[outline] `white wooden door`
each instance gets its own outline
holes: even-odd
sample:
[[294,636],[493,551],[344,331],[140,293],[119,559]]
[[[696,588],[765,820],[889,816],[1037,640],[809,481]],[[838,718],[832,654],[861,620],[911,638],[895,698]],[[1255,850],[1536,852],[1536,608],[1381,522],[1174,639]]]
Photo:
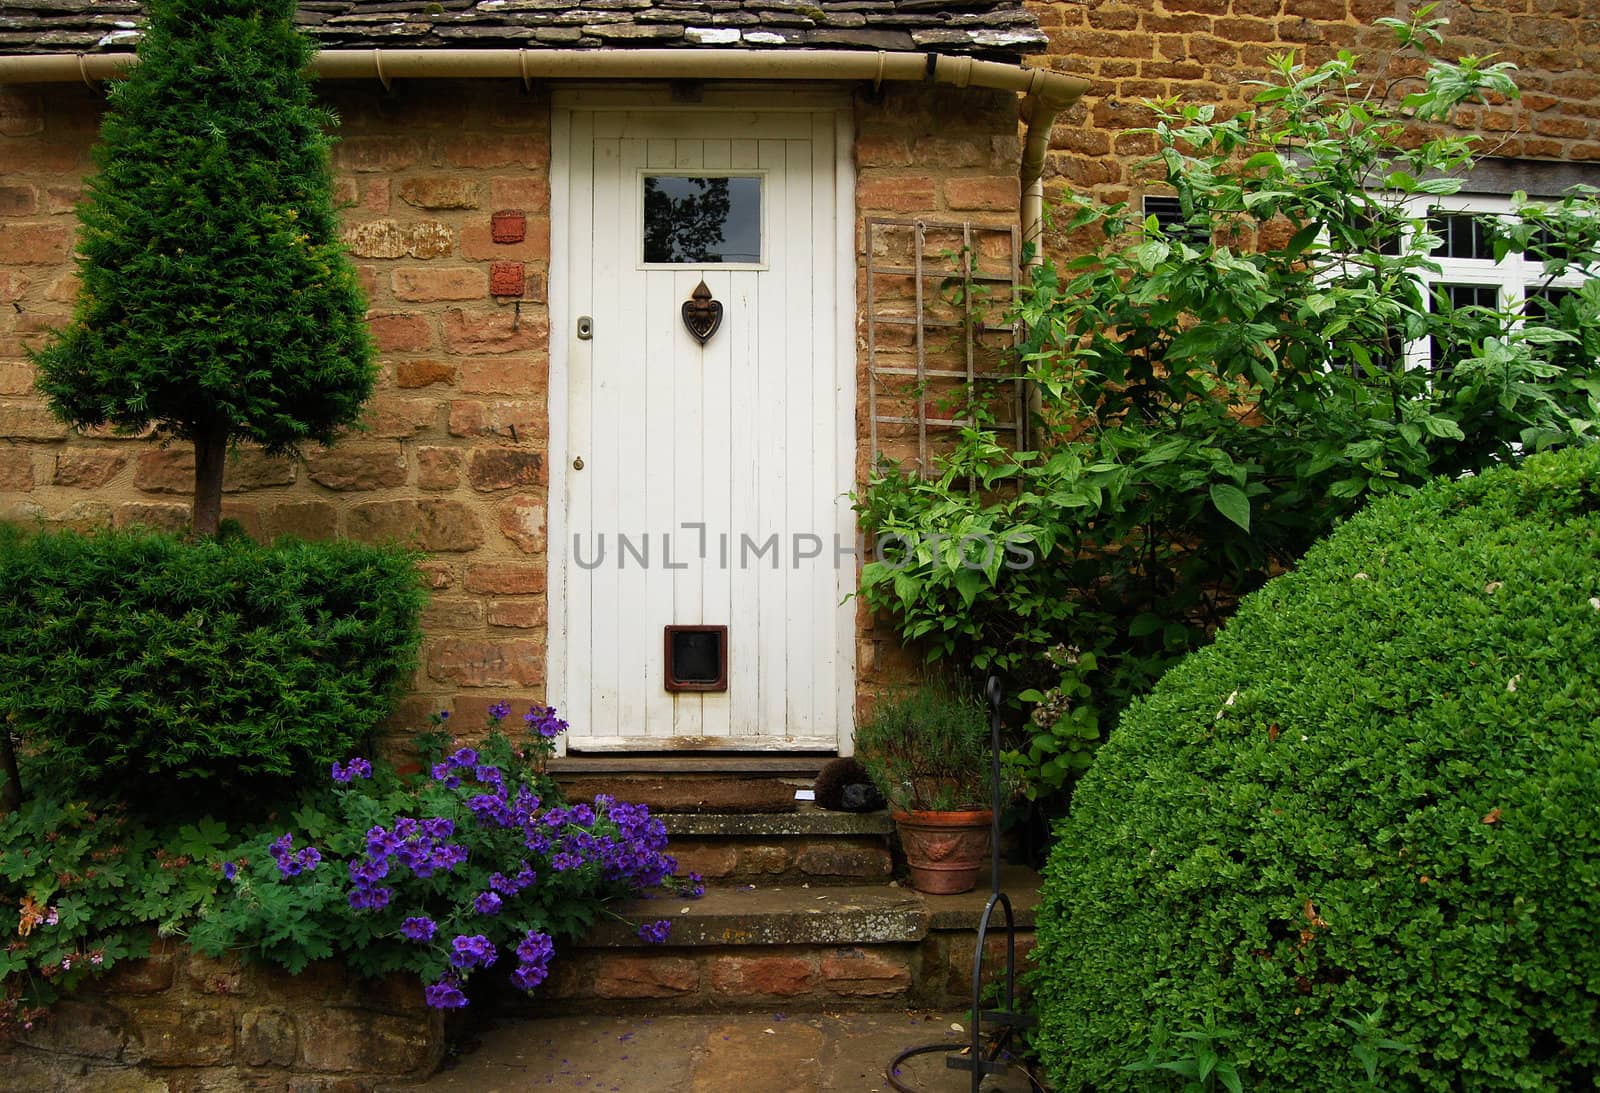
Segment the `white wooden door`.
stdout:
[[[852,687],[852,611],[840,603],[854,584],[854,557],[838,554],[836,536],[851,536],[846,491],[853,462],[853,408],[841,413],[840,300],[835,111],[575,110],[570,114],[566,241],[570,277],[564,532],[562,678],[549,691],[565,708],[573,750],[835,749]],[[726,687],[682,692],[667,688],[667,626],[726,626]],[[702,280],[722,309],[721,325],[703,345],[688,331],[681,310]]]

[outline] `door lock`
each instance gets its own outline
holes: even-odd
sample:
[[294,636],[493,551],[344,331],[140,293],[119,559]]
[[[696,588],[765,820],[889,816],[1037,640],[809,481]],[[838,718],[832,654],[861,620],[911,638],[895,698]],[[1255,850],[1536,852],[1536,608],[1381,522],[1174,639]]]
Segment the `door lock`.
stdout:
[[574,470],[582,470],[584,466],[584,461],[581,456],[574,459],[572,465]]
[[581,340],[591,340],[593,333],[593,319],[589,316],[581,316],[577,319],[576,326],[576,336]]

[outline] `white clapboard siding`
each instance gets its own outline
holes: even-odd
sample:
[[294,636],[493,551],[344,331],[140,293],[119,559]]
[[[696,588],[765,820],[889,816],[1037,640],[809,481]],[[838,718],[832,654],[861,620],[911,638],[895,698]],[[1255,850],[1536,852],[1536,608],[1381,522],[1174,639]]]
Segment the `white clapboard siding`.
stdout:
[[[849,612],[840,609],[834,543],[850,524],[839,499],[855,432],[853,414],[841,415],[837,111],[596,110],[572,109],[567,150],[569,310],[593,317],[593,339],[571,341],[566,366],[566,460],[560,593],[563,604],[560,674],[549,695],[570,714],[573,750],[752,749],[833,749],[840,744],[840,695],[851,679]],[[641,176],[649,173],[754,172],[761,178],[764,228],[761,264],[647,267],[642,263]],[[729,626],[729,690],[668,693],[664,687],[663,628],[671,623]],[[679,310],[702,278],[725,310],[721,328],[703,348],[684,330]]]

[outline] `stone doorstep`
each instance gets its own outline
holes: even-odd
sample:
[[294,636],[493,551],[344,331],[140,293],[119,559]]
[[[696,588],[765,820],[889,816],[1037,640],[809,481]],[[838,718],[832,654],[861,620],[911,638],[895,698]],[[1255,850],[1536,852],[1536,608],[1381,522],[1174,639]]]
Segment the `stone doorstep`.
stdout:
[[[507,1002],[509,1012],[568,1013],[574,1001],[595,1012],[724,1012],[754,1005],[782,1005],[794,1010],[959,1005],[970,996],[971,964],[977,927],[989,897],[987,888],[955,896],[928,896],[895,885],[712,888],[698,901],[661,897],[622,904],[614,909],[631,922],[671,919],[674,929],[667,945],[649,945],[624,923],[614,921],[596,928],[580,945],[566,947],[557,958],[550,981],[531,1000]],[[1039,879],[1031,870],[1008,866],[1001,878],[1013,903],[1020,955],[1031,949]],[[1003,967],[1004,915],[997,910],[989,934],[988,967]]]
[[698,872],[710,886],[722,887],[752,883],[764,887],[882,882],[890,880],[893,868],[890,839],[892,824],[885,813],[855,814],[828,812],[802,802],[794,812],[775,814],[665,814],[661,816],[670,836],[669,852],[679,861],[679,875]]

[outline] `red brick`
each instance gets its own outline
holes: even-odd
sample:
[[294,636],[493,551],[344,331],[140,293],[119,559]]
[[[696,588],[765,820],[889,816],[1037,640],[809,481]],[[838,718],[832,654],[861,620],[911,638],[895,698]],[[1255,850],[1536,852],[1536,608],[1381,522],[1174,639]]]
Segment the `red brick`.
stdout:
[[127,457],[118,453],[94,449],[63,452],[57,456],[53,481],[55,485],[87,489],[100,488],[112,480],[128,463]]
[[810,993],[816,982],[816,971],[807,960],[797,957],[773,956],[746,958],[725,956],[716,958],[711,969],[711,986],[714,993],[725,998],[768,997],[793,997]]
[[442,150],[445,159],[454,166],[473,168],[488,168],[513,166],[540,168],[547,166],[550,152],[548,137],[541,134],[531,133],[501,136],[465,135],[444,142]]
[[38,210],[38,199],[37,190],[32,185],[0,185],[0,216],[22,216],[31,215]]
[[537,485],[542,481],[544,458],[541,452],[523,449],[501,448],[473,449],[468,463],[468,480],[474,489],[487,492],[523,486]]
[[475,180],[458,176],[436,175],[405,179],[400,182],[399,193],[402,200],[411,205],[427,209],[473,209],[479,206],[479,186]]
[[547,261],[550,255],[548,221],[542,217],[531,223],[525,239],[517,243],[497,243],[493,241],[488,223],[467,224],[460,230],[460,253],[462,258],[474,261],[516,260],[540,263]]
[[504,353],[546,347],[548,340],[548,319],[530,309],[525,314],[511,307],[484,309],[451,308],[445,311],[442,325],[444,347],[450,352],[466,354]]
[[423,550],[448,552],[473,550],[484,543],[482,524],[472,510],[460,502],[442,499],[367,501],[354,507],[347,514],[347,531],[350,537],[367,541],[392,540],[415,545]]
[[904,993],[910,988],[911,973],[904,964],[885,956],[856,949],[841,949],[821,961],[821,971],[826,987],[835,994],[852,997],[882,997]]
[[[487,615],[489,626],[520,629],[544,629],[548,624],[548,607],[543,601],[509,600],[494,600],[489,602]],[[680,872],[684,869],[680,859]]]
[[436,448],[417,449],[415,460],[418,468],[417,484],[420,489],[434,491],[455,489],[460,483],[461,454],[453,450]]
[[529,686],[543,684],[545,648],[541,643],[527,639],[499,641],[446,637],[431,641],[427,655],[427,673],[431,679],[460,686]]
[[26,449],[8,447],[0,447],[0,490],[11,492],[30,492],[34,487],[34,478],[31,452]]
[[397,387],[409,389],[425,387],[437,383],[451,384],[455,382],[456,374],[456,366],[448,361],[424,359],[394,362],[395,383]]
[[490,225],[492,242],[499,244],[509,244],[523,242],[527,233],[527,217],[521,210],[505,209],[496,212],[492,215]]
[[593,982],[593,995],[602,998],[667,998],[691,993],[698,989],[700,981],[699,967],[691,960],[679,958],[608,955],[599,960]]
[[545,566],[541,565],[513,563],[478,563],[470,566],[465,575],[464,585],[469,592],[508,595],[524,595],[542,593],[546,590],[547,574]]
[[490,293],[495,296],[520,296],[524,293],[526,280],[524,263],[519,262],[494,262],[490,270]]
[[739,851],[731,846],[684,845],[674,840],[672,846],[672,854],[677,864],[677,874],[681,877],[693,872],[704,878],[725,878],[734,875],[739,862]]
[[542,554],[546,547],[546,512],[542,499],[525,496],[514,496],[505,502],[500,508],[499,525],[502,533],[526,554]]
[[391,274],[392,291],[397,299],[408,301],[429,301],[478,299],[488,294],[488,284],[481,269],[474,267],[402,267]]
[[950,178],[945,181],[944,186],[947,204],[952,210],[963,211],[986,210],[1011,210],[1017,208],[1019,201],[1019,181],[1015,176],[999,177]]
[[72,234],[68,226],[57,224],[0,224],[0,263],[19,265],[51,265],[65,262],[69,255],[72,243]]
[[395,445],[375,449],[344,447],[312,450],[305,458],[308,476],[322,486],[339,491],[360,491],[403,486],[407,475],[405,458],[399,447]]
[[491,204],[498,208],[516,208],[541,211],[548,209],[550,198],[549,182],[543,177],[532,175],[521,175],[508,177],[496,177],[491,180]]
[[382,312],[369,315],[368,324],[378,349],[385,352],[406,351],[422,351],[434,346],[433,328],[423,316],[406,313]]

